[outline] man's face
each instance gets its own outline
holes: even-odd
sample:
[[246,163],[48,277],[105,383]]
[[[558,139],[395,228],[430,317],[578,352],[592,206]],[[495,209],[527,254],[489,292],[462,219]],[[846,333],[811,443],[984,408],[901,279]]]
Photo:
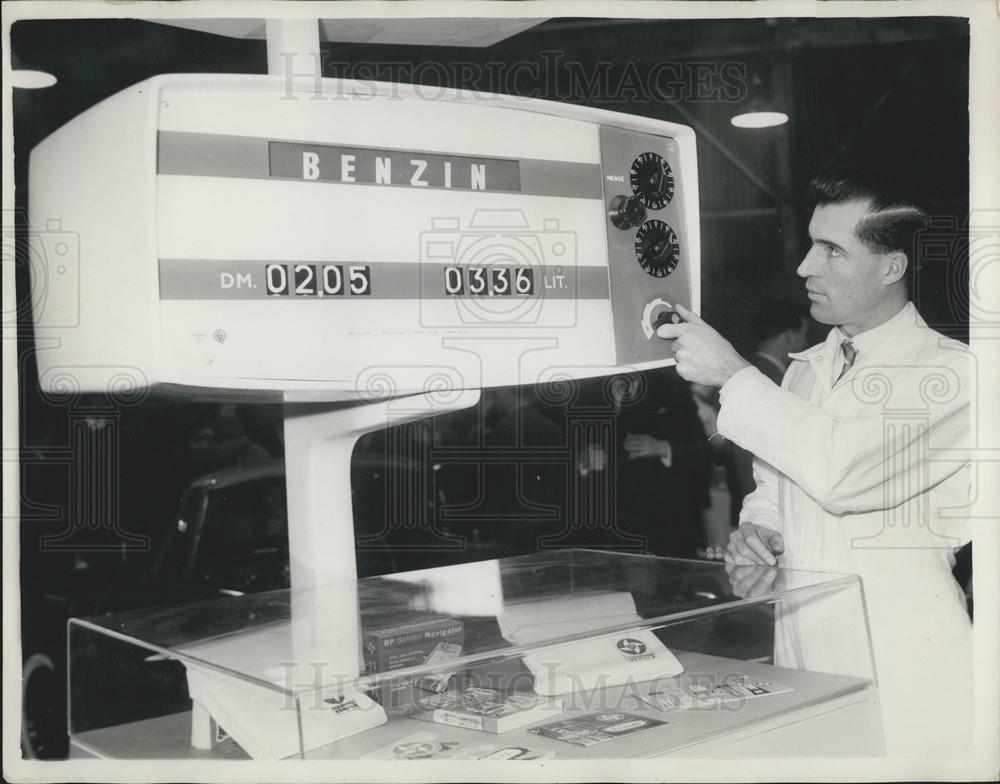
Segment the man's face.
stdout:
[[868,202],[863,199],[841,203],[821,204],[815,208],[808,230],[812,245],[796,272],[804,279],[811,304],[810,313],[820,323],[839,326],[850,336],[871,328],[888,291],[885,281],[886,257],[871,251],[856,237],[856,225],[867,212]]

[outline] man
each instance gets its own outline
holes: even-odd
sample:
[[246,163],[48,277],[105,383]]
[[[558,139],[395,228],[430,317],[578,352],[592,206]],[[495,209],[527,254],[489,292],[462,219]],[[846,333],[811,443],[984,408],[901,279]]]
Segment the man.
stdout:
[[510,556],[536,552],[540,538],[562,529],[561,506],[553,503],[564,489],[563,467],[553,463],[551,453],[563,448],[566,439],[563,427],[545,415],[531,390],[523,387],[504,387],[484,390],[479,405],[438,417],[434,423],[435,490],[442,529],[465,539],[465,550],[452,553],[457,558]]
[[[701,426],[688,386],[673,369],[667,368],[586,380],[580,383],[580,394],[572,407],[575,413],[592,415],[584,419],[584,433],[592,437],[602,432],[598,422],[607,421],[611,443],[588,443],[578,469],[588,477],[589,486],[584,499],[592,508],[578,510],[585,515],[614,515],[614,519],[591,519],[601,529],[644,535],[647,549],[655,555],[694,558],[702,531],[701,512],[707,506],[711,464],[711,448]],[[586,524],[577,534],[579,546],[588,546]],[[596,500],[613,497],[613,508]]]
[[805,315],[804,308],[793,301],[779,299],[765,302],[753,316],[750,330],[755,342],[755,350],[750,362],[773,381],[779,385],[790,362],[789,354],[800,352],[807,347],[809,323]]
[[[689,310],[679,310],[687,323],[661,326],[659,336],[673,341],[679,374],[692,381],[722,386],[719,432],[754,453],[757,489],[747,497],[727,550],[727,564],[734,575],[742,567],[777,566],[861,575],[875,657],[887,750],[890,754],[937,755],[956,753],[970,737],[971,626],[961,593],[951,574],[954,549],[969,538],[963,514],[970,491],[970,358],[964,346],[929,329],[909,301],[906,275],[914,264],[913,241],[925,219],[920,209],[900,198],[884,195],[877,184],[843,176],[823,176],[812,182],[817,203],[808,230],[813,244],[796,272],[804,279],[813,319],[834,326],[824,343],[794,356],[780,388],[736,353],[728,342]],[[775,663],[829,671],[853,671],[864,655],[831,617],[821,617],[822,601],[777,619]]]

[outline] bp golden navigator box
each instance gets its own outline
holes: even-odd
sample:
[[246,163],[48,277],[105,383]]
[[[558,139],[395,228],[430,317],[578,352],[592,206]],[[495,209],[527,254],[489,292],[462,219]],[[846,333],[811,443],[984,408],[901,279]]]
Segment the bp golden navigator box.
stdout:
[[[461,656],[464,648],[464,626],[461,620],[442,618],[366,631],[364,635],[364,655],[366,671],[370,674],[388,672],[412,667],[444,664]],[[377,696],[385,707],[406,705],[412,701],[414,687],[424,693],[441,691],[449,685],[450,673],[432,673],[390,681],[379,689]]]

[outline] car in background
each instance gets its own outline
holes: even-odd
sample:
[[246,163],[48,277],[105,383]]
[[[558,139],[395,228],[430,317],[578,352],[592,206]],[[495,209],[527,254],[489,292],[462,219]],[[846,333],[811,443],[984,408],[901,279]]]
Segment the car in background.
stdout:
[[71,566],[47,580],[45,593],[27,597],[22,611],[31,614],[33,622],[25,625],[24,656],[22,671],[22,749],[26,757],[42,759],[64,758],[68,750],[66,719],[66,639],[68,619],[151,606],[288,587],[289,577],[284,465],[280,459],[216,471],[190,483],[166,529],[155,537],[160,543],[153,556],[124,561],[110,553],[73,553]]
[[[45,590],[26,597],[21,612],[31,615],[33,623],[24,625],[22,680],[22,748],[26,758],[64,759],[68,751],[66,638],[68,619],[203,599],[287,588],[290,580],[284,460],[274,459],[215,471],[192,482],[184,492],[176,513],[154,539],[160,543],[149,557],[124,561],[112,553],[74,553],[71,562],[60,574],[46,577]],[[396,571],[390,552],[369,536],[359,566],[362,575]]]
[[[290,577],[284,459],[279,458],[254,461],[213,471],[189,483],[163,530],[153,532],[154,550],[148,555],[124,559],[110,552],[76,552],[64,569],[45,574],[39,585],[22,597],[22,613],[33,621],[23,624],[22,715],[21,739],[24,756],[40,759],[62,759],[68,753],[66,644],[68,619],[288,588]],[[425,531],[386,531],[386,494],[392,495],[400,472],[410,472],[418,481],[427,481],[421,465],[389,458],[377,449],[355,455],[352,463],[359,578],[438,564],[440,553],[420,544]],[[433,515],[434,494],[429,492],[424,495]]]

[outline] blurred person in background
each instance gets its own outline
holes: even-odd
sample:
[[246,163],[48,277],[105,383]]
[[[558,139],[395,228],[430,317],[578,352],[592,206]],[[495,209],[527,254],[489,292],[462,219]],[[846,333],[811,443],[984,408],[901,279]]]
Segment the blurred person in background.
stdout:
[[644,535],[647,551],[660,556],[695,557],[702,534],[701,513],[708,504],[708,490],[711,468],[711,451],[688,385],[671,367],[589,380],[583,383],[577,406],[591,411],[594,419],[606,421],[610,426],[609,443],[587,443],[577,469],[588,474],[591,482],[602,483],[610,491],[613,502],[606,511],[615,515],[615,525],[623,532]]
[[[755,343],[753,352],[748,358],[750,363],[776,384],[781,385],[786,370],[791,362],[790,354],[802,351],[807,347],[810,323],[806,308],[790,300],[779,299],[766,302],[753,316],[750,327]],[[738,524],[738,516],[743,500],[755,487],[752,466],[754,455],[734,443],[729,446],[732,469],[730,486],[732,503],[731,523],[735,528]]]
[[565,493],[565,471],[551,455],[565,451],[565,430],[544,413],[531,387],[502,387],[484,389],[477,406],[434,418],[433,446],[435,495],[442,529],[464,538],[467,550],[483,557],[500,557],[536,552],[540,538],[563,527],[561,498]]
[[227,403],[215,406],[210,417],[190,437],[190,448],[192,469],[195,477],[223,468],[264,461],[272,457],[267,449],[261,445],[246,423],[246,408]]

